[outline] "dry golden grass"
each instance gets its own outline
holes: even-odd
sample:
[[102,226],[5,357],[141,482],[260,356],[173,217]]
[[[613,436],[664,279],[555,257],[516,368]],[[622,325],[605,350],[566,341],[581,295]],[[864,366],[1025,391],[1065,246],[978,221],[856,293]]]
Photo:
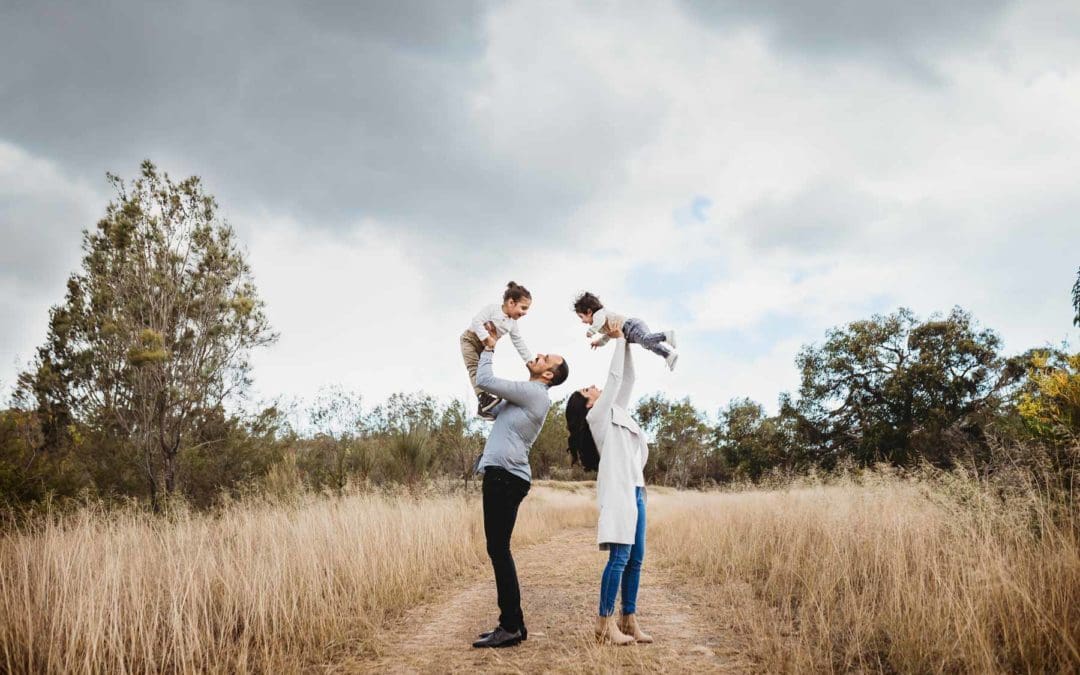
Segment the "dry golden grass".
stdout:
[[1031,493],[1002,498],[970,481],[940,478],[929,484],[878,476],[857,484],[809,487],[783,491],[685,495],[658,501],[651,513],[650,555],[720,589],[743,586],[755,600],[726,607],[739,615],[727,621],[748,638],[763,669],[773,672],[1077,672],[1080,668],[1080,552],[1075,515],[1053,517],[1044,499]]
[[[211,516],[179,511],[166,520],[134,512],[85,511],[0,539],[0,672],[220,672],[293,670],[331,662],[338,653],[361,651],[374,626],[422,599],[427,591],[486,559],[479,499],[461,496],[358,495],[339,499],[311,498],[292,506],[245,502]],[[564,527],[594,523],[595,515],[589,496],[571,493],[528,498],[515,531],[515,545],[539,541]]]
[[[662,564],[684,574],[687,594],[711,606],[723,616],[691,616],[721,639],[730,638],[762,671],[1007,672],[1076,672],[1080,667],[1080,544],[1075,513],[1051,513],[1044,498],[1022,491],[1003,497],[968,480],[940,478],[924,483],[879,475],[839,484],[734,493],[697,493],[651,488],[648,566]],[[379,628],[407,608],[433,597],[430,590],[457,586],[459,573],[486,565],[479,500],[473,495],[356,495],[338,499],[311,496],[289,506],[248,500],[209,516],[180,510],[163,519],[132,511],[86,510],[0,537],[0,672],[192,672],[292,671],[366,660]],[[570,527],[595,527],[594,487],[545,483],[525,500],[515,533],[515,551]],[[576,663],[616,664],[587,643]]]

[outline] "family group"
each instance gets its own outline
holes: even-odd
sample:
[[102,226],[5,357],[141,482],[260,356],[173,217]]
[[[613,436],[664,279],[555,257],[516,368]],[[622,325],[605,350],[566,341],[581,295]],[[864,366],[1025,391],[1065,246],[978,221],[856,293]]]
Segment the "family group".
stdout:
[[[567,399],[565,415],[571,460],[597,472],[596,488],[598,508],[597,545],[610,554],[601,576],[595,635],[603,643],[623,645],[653,641],[638,625],[636,602],[645,552],[646,494],[644,473],[649,451],[644,433],[629,411],[635,376],[630,344],[637,344],[663,358],[672,371],[678,359],[675,331],[652,332],[641,318],[623,316],[604,307],[598,296],[586,291],[576,298],[572,307],[578,319],[588,326],[586,336],[595,350],[615,339],[616,344],[604,388],[589,385],[575,390]],[[566,382],[570,367],[560,354],[532,354],[519,333],[518,321],[526,316],[532,304],[532,294],[522,286],[510,281],[500,302],[487,306],[477,314],[460,338],[462,356],[477,398],[477,415],[494,422],[475,470],[482,475],[482,503],[487,550],[494,572],[500,616],[494,629],[480,634],[473,647],[510,647],[528,639],[528,633],[521,605],[521,591],[510,545],[519,507],[531,488],[530,450],[545,424],[551,403],[549,390]],[[527,376],[524,380],[506,380],[493,375],[493,360],[496,341],[508,334],[525,364]],[[621,598],[621,614],[615,618],[616,598]]]

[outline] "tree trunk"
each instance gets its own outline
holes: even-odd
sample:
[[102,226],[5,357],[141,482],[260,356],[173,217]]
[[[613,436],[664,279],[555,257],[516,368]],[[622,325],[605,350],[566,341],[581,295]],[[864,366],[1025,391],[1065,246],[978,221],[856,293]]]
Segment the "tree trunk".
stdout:
[[159,499],[159,487],[153,459],[152,447],[152,443],[148,442],[144,437],[140,437],[141,442],[145,473],[148,483],[152,510],[156,513],[160,512],[161,506]]
[[175,472],[177,452],[177,448],[163,450],[163,462],[165,490],[167,496],[171,496],[175,494],[176,485]]
[[157,480],[156,479],[152,472],[148,474],[148,482],[150,493],[151,505],[153,513],[159,513],[161,510],[161,505],[159,501],[158,488]]

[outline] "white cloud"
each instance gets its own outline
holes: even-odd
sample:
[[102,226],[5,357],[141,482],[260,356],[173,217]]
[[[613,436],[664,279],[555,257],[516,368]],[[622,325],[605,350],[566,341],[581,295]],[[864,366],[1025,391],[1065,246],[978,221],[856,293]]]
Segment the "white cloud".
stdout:
[[[397,140],[409,161],[393,170],[416,178],[375,200],[394,218],[357,221],[345,235],[310,214],[273,211],[288,196],[267,195],[265,215],[224,207],[247,240],[258,283],[282,342],[254,360],[259,393],[309,397],[323,385],[339,384],[362,392],[370,402],[398,390],[424,390],[443,397],[468,395],[456,340],[471,315],[513,279],[532,288],[536,304],[521,328],[532,349],[564,353],[571,365],[571,385],[602,384],[609,352],[591,353],[568,306],[575,293],[588,287],[618,310],[679,331],[684,357],[672,375],[650,354],[640,353],[638,391],[690,397],[711,412],[734,396],[749,395],[768,406],[798,383],[793,358],[800,345],[823,339],[825,329],[905,304],[923,316],[959,305],[1002,334],[1010,352],[1073,336],[1068,292],[1075,277],[1080,239],[1074,183],[1080,164],[1080,44],[1059,17],[1078,12],[1067,4],[1024,3],[980,23],[982,38],[920,55],[936,81],[903,76],[860,46],[845,58],[818,59],[777,45],[778,36],[748,18],[729,31],[702,24],[675,4],[622,5],[512,2],[489,6],[480,53],[464,67],[461,92],[437,98],[467,101],[448,124]],[[491,203],[443,204],[457,192],[446,188],[421,211],[397,206],[431,197],[428,174],[408,170],[429,140],[448,167],[469,166],[468,176],[499,175],[497,195],[470,187],[459,200],[491,199]],[[5,172],[4,199],[37,214],[59,194],[81,206],[79,228],[91,223],[104,203],[91,191],[70,190],[56,167],[16,184]],[[496,371],[509,378],[524,372],[508,344],[501,346]],[[699,197],[712,201],[704,222],[684,216]],[[505,215],[473,224],[460,221],[461,213],[501,213]],[[42,318],[47,303],[29,299],[26,311]],[[544,214],[542,224],[522,217],[523,204]],[[353,212],[376,214],[359,191]],[[208,165],[203,171],[227,181],[230,171]],[[14,290],[0,290],[4,303],[23,302]],[[449,156],[462,144],[469,145],[468,161]],[[304,118],[285,127],[305,138]],[[208,186],[220,194],[238,192],[228,183]],[[442,138],[468,126],[468,136]],[[364,127],[363,110],[349,127]],[[911,33],[905,50],[920,43]],[[202,167],[195,156],[183,166]]]

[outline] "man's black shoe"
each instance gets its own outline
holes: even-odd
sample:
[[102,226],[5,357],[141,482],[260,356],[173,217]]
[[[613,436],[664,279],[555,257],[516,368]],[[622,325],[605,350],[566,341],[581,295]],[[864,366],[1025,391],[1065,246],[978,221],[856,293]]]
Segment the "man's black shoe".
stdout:
[[[528,632],[527,627],[523,626],[521,630],[522,637],[521,638],[522,641],[527,641],[528,637]],[[486,638],[492,635],[495,631],[495,630],[483,632],[477,636],[480,638]]]
[[491,413],[496,406],[502,401],[502,398],[490,394],[486,392],[483,392],[478,395],[478,412],[482,415],[485,413]]
[[518,644],[523,640],[522,631],[509,632],[499,626],[488,636],[473,643],[473,648],[498,648],[514,646]]

